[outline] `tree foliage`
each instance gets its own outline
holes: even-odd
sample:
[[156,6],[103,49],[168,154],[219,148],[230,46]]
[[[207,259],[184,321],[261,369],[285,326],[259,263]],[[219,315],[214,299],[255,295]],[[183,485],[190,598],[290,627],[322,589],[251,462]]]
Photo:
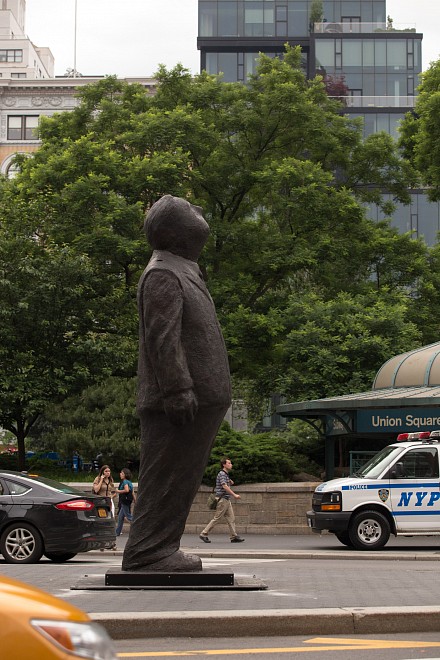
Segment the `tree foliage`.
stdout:
[[[32,158],[19,159],[22,174],[1,184],[4,203],[0,212],[3,288],[0,295],[8,301],[2,351],[9,368],[9,400],[18,403],[21,422],[29,429],[46,405],[108,376],[131,379],[135,374],[137,340],[136,283],[151,253],[141,230],[146,209],[164,193],[184,196],[203,207],[212,233],[200,260],[224,330],[233,377],[257,400],[280,387],[294,399],[364,385],[391,352],[411,349],[420,339],[412,301],[432,287],[432,280],[425,280],[427,253],[421,242],[398,236],[387,224],[375,224],[367,218],[364,203],[378,203],[388,213],[390,206],[382,203],[381,189],[392,191],[395,200],[405,201],[413,169],[400,160],[393,139],[382,133],[363,140],[360,122],[342,115],[340,103],[328,97],[322,77],[309,81],[303,76],[299,48],[287,48],[284,59],[261,56],[257,73],[246,84],[228,83],[205,73],[193,77],[180,65],[169,71],[162,66],[157,73],[157,94],[151,96],[143,87],[108,78],[79,90],[80,104],[74,111],[41,119],[42,146]],[[41,344],[44,327],[59,323],[58,343],[53,343],[55,358],[45,360],[50,348]],[[20,378],[21,360],[39,382],[25,391]],[[58,308],[47,306],[45,288],[58,291]],[[25,317],[25,310],[38,310],[41,297],[41,318]],[[21,352],[12,331],[19,324]],[[32,286],[28,286],[28,269],[32,270]],[[37,358],[49,366],[36,368]],[[4,407],[11,417],[12,402]]]
[[97,293],[92,270],[88,258],[69,247],[57,245],[49,241],[44,244],[26,231],[25,223],[18,234],[16,226],[1,224],[0,232],[0,425],[16,435],[20,456],[19,468],[24,469],[24,442],[33,424],[48,402],[60,400],[69,393],[79,390],[99,375],[111,372],[121,355],[112,353],[112,346],[108,339],[108,332],[96,325]]
[[409,112],[402,123],[400,145],[404,156],[417,172],[421,183],[428,187],[427,194],[432,201],[440,201],[440,142],[439,138],[440,124],[440,60],[432,63],[428,69],[422,75],[422,82],[419,88],[419,94],[416,99],[414,111]]
[[220,467],[220,459],[225,456],[231,458],[233,463],[232,478],[236,484],[271,482],[288,482],[294,480],[296,473],[305,472],[319,478],[319,466],[302,452],[298,444],[295,445],[295,432],[280,433],[274,432],[251,434],[232,430],[225,421],[220,429],[202,482],[208,485],[213,485]]
[[44,451],[56,446],[61,456],[70,458],[77,451],[85,461],[92,461],[98,454],[102,454],[102,462],[110,464],[116,471],[126,466],[139,464],[139,440],[140,434],[139,421],[135,415],[134,405],[135,379],[109,377],[102,383],[85,388],[78,394],[67,398],[60,404],[47,406],[45,415],[37,424],[33,434],[32,449]]

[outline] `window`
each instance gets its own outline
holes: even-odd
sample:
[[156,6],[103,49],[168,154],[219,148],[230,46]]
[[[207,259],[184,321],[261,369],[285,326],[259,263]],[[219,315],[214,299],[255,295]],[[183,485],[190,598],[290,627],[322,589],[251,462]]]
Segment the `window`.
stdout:
[[342,45],[343,61],[346,66],[355,67],[362,67],[362,42],[357,40],[345,40]]
[[335,68],[342,68],[342,40],[340,39],[336,39],[335,42]]
[[20,171],[20,170],[19,166],[15,163],[11,163],[7,166],[5,174],[7,178],[10,179],[14,178]]
[[395,70],[402,69],[406,69],[407,65],[407,46],[406,41],[402,40],[394,40],[387,42],[387,66]]
[[365,40],[362,42],[363,56],[363,67],[374,67],[374,41],[369,41]]
[[238,32],[237,21],[237,2],[218,2],[218,36],[237,36]]
[[[208,52],[206,55],[206,69],[209,74],[217,74],[221,72],[224,74],[223,80],[227,82],[234,82],[238,81],[245,82],[250,76],[256,72],[256,68],[260,53],[256,52],[220,53],[222,52]],[[283,57],[284,53],[276,52],[264,52],[267,57]],[[304,69],[305,71],[306,62],[304,62]]]
[[384,41],[375,40],[375,67],[386,67],[386,42]]
[[0,62],[23,62],[23,53],[22,49],[0,49]]
[[237,53],[218,53],[218,60],[217,65],[218,69],[218,73],[223,73],[223,82],[237,82]]
[[27,115],[19,116],[12,115],[8,117],[7,140],[38,140],[38,124],[39,116],[29,116]]
[[341,16],[341,20],[343,24],[343,32],[354,32],[359,33],[361,30],[361,20],[360,16]]
[[245,36],[274,36],[275,26],[275,15],[273,6],[271,3],[254,0],[251,2],[249,1],[245,6]]
[[287,5],[281,6],[276,7],[276,36],[287,36]]
[[22,495],[30,491],[32,487],[28,486],[25,486],[12,481],[6,480],[4,480],[10,495]]
[[409,450],[404,456],[400,462],[402,466],[403,472],[402,478],[414,479],[415,478],[439,478],[439,469],[437,449],[433,447],[423,449]]
[[11,73],[11,78],[16,79],[23,79],[27,77],[27,74],[25,73]]
[[335,66],[335,53],[334,42],[329,40],[316,40],[316,59],[317,65],[326,68]]
[[200,2],[199,9],[199,32],[200,36],[205,37],[217,36],[217,8],[216,4],[209,2]]
[[303,36],[308,35],[309,28],[308,17],[308,4],[303,0],[298,0],[295,2],[289,2],[288,9],[288,36]]
[[415,213],[411,213],[411,230],[416,232],[416,235],[418,235],[418,215]]

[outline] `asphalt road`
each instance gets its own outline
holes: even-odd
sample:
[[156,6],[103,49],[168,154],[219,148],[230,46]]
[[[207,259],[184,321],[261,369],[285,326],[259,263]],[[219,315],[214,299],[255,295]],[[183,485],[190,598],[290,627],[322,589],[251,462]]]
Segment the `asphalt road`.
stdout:
[[115,643],[119,658],[131,658],[131,660],[141,660],[145,658],[162,658],[179,656],[205,658],[212,660],[285,660],[292,657],[308,660],[404,660],[423,658],[425,660],[439,660],[440,643],[438,634],[430,633],[406,635],[364,635],[360,637],[335,636],[327,637],[273,637],[269,638],[249,637],[230,639],[226,630],[223,638],[204,639],[184,639],[122,640]]
[[0,561],[0,572],[42,588],[89,612],[92,617],[105,625],[114,638],[178,636],[199,637],[216,637],[216,630],[227,630],[231,638],[246,635],[368,634],[402,632],[440,631],[440,556],[439,541],[436,537],[392,539],[382,551],[368,552],[346,549],[332,536],[248,536],[243,544],[231,544],[226,536],[213,535],[211,544],[203,544],[196,536],[184,535],[181,548],[201,555],[204,571],[233,572],[236,578],[255,578],[267,584],[267,589],[251,591],[236,590],[166,589],[113,589],[103,587],[106,570],[120,567],[124,536],[118,538],[119,551],[95,552],[81,555],[62,565],[43,560],[36,565],[13,565]]

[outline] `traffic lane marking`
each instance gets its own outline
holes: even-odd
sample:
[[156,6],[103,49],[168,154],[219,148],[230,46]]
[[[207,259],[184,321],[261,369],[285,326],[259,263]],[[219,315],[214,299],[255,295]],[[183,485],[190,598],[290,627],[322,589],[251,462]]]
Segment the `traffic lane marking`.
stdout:
[[262,654],[277,653],[302,653],[322,651],[349,651],[409,648],[425,648],[440,647],[440,642],[427,642],[391,640],[377,640],[350,638],[315,638],[306,640],[302,644],[310,644],[310,646],[264,648],[220,649],[177,651],[136,652],[124,652],[116,654],[120,658],[174,657],[195,656],[228,655]]

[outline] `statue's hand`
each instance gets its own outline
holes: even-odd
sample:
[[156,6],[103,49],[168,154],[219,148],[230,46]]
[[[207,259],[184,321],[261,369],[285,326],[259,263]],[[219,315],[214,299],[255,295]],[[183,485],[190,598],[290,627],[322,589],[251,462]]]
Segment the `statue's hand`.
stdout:
[[182,426],[193,421],[198,409],[198,403],[195,395],[192,389],[172,395],[170,395],[164,399],[164,410],[171,423],[177,426]]

